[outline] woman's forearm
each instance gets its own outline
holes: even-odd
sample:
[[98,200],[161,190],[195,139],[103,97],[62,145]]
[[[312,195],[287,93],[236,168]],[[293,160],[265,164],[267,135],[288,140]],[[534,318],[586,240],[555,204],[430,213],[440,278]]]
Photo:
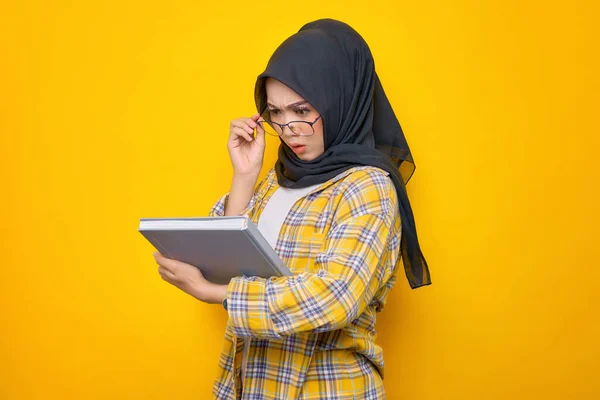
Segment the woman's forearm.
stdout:
[[248,205],[253,194],[256,183],[258,179],[258,174],[242,175],[233,175],[232,184],[225,210],[225,216],[232,216],[239,215]]

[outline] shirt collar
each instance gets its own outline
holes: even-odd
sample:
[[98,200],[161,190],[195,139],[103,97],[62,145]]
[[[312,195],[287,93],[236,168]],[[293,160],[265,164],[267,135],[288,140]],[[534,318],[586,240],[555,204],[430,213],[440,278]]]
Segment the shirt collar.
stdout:
[[[339,181],[354,172],[362,170],[380,169],[372,166],[357,166],[344,171],[332,178],[316,187],[306,195],[309,195],[315,192],[323,190],[333,184]],[[275,168],[271,168],[267,174],[266,179],[268,183],[264,185],[262,189],[259,189],[258,195],[261,197],[272,189],[277,189],[279,186],[276,175]],[[386,171],[380,170],[387,175],[390,174]]]

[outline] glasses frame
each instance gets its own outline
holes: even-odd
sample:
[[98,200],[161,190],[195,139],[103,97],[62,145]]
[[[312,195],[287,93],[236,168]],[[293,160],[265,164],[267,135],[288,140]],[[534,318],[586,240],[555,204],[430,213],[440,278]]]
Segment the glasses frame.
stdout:
[[[315,132],[313,125],[321,118],[320,114],[313,122],[311,122],[300,120],[291,121],[285,124],[280,124],[276,122],[272,121],[270,121],[267,119],[263,117],[264,122],[266,122],[272,126],[272,124],[274,124],[280,127],[281,131],[281,133],[277,133],[279,137],[284,136],[283,135],[285,131],[285,127],[289,127],[288,128],[292,134],[303,137],[307,137],[312,136],[316,133]],[[311,127],[312,131],[312,133],[308,135],[295,133],[289,126],[289,125],[294,123],[303,123],[307,124]]]

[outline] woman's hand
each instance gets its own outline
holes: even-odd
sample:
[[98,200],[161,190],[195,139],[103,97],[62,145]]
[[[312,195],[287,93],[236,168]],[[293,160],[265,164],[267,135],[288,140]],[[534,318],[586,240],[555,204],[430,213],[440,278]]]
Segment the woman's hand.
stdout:
[[[265,148],[265,133],[263,127],[257,122],[261,115],[257,113],[250,118],[241,118],[233,120],[230,125],[230,135],[228,141],[228,148],[235,175],[241,176],[247,176],[251,175],[258,176],[262,166]],[[254,129],[256,129],[256,135],[254,138]]]
[[158,252],[154,252],[153,254],[158,265],[159,265],[158,272],[164,280],[201,301],[206,303],[213,304],[221,303],[225,299],[227,292],[227,285],[221,285],[212,283],[206,280],[199,269],[192,265],[176,260],[164,257]]

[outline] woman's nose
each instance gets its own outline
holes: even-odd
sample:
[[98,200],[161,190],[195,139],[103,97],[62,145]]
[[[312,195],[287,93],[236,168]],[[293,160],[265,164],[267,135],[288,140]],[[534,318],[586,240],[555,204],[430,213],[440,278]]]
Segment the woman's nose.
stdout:
[[286,135],[286,131],[290,133],[287,133],[288,136],[298,136],[298,133],[294,132],[294,131],[290,125],[285,125],[283,128],[282,135]]

